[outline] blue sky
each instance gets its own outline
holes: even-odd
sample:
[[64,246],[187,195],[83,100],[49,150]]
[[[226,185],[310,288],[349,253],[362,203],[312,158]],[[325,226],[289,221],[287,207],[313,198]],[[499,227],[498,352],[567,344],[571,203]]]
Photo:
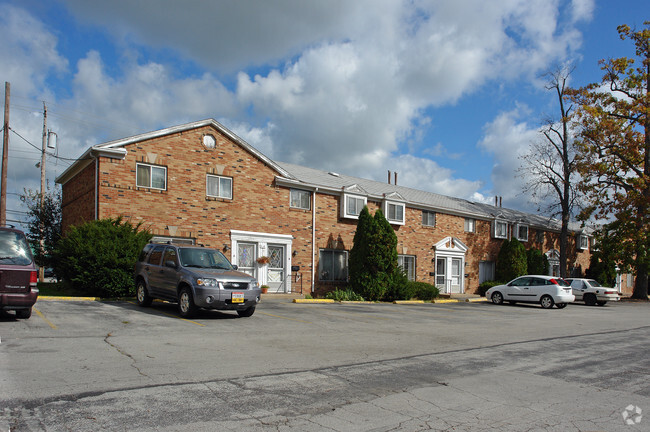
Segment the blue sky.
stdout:
[[[521,193],[524,180],[514,174],[531,141],[539,138],[538,129],[548,116],[557,117],[556,95],[544,89],[543,73],[570,61],[575,66],[570,85],[580,86],[600,79],[598,59],[633,55],[633,44],[619,40],[616,28],[619,24],[641,27],[650,10],[648,0],[492,0],[355,0],[304,1],[294,0],[188,1],[0,0],[0,69],[2,81],[11,82],[11,128],[23,138],[11,133],[8,178],[8,210],[24,211],[17,198],[24,188],[39,189],[40,171],[36,166],[41,140],[43,100],[48,106],[48,127],[58,134],[57,157],[49,156],[46,165],[50,183],[92,144],[206,118],[215,118],[273,159],[385,181],[387,170],[399,172],[399,184],[457,197],[492,203],[495,195],[502,196],[504,206],[534,212],[537,206]],[[23,217],[18,213],[9,213],[9,219]]]

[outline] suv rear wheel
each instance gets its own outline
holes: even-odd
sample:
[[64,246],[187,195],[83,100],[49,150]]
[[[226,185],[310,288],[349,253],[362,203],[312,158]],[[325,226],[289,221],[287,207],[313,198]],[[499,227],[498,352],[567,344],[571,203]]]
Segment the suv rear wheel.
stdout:
[[196,313],[198,309],[194,303],[193,298],[191,291],[188,287],[182,287],[179,293],[178,304],[179,315],[184,318],[189,318],[193,317]]
[[143,307],[150,306],[152,302],[153,298],[149,296],[146,286],[143,280],[139,280],[137,284],[136,290],[137,300],[138,305]]

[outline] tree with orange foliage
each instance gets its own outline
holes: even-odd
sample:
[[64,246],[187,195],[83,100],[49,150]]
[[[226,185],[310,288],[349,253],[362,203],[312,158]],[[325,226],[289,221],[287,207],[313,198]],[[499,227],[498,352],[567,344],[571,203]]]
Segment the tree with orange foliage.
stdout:
[[628,39],[635,44],[636,58],[624,57],[600,61],[601,68],[605,73],[600,83],[596,83],[568,92],[571,98],[578,106],[576,117],[580,131],[577,143],[579,158],[577,167],[582,177],[581,187],[590,203],[581,215],[582,219],[594,218],[601,221],[616,222],[616,231],[609,234],[617,237],[618,255],[621,264],[632,267],[637,275],[632,298],[648,300],[648,275],[650,268],[650,120],[648,116],[650,112],[650,21],[646,21],[642,30],[632,30],[626,25],[618,26],[618,33],[622,40]]

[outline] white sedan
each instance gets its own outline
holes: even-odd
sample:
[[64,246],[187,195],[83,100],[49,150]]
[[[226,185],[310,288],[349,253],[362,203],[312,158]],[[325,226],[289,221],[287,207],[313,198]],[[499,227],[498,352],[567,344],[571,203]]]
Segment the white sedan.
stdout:
[[564,308],[569,303],[574,301],[575,297],[572,293],[571,286],[561,278],[541,275],[525,275],[517,278],[504,285],[498,285],[487,290],[486,297],[495,304],[503,304],[504,301],[514,304],[518,302],[527,303],[540,303],[543,308],[550,309],[555,305],[559,308]]
[[575,301],[584,301],[586,305],[592,306],[596,304],[603,306],[609,301],[620,301],[620,297],[616,289],[603,286],[595,280],[591,279],[574,278],[566,280],[571,286],[576,299]]

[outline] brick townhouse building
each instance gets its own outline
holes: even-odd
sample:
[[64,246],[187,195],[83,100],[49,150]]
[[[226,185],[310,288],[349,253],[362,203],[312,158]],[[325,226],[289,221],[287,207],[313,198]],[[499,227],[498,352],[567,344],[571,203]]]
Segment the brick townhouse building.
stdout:
[[[397,233],[399,261],[412,279],[439,285],[441,292],[475,292],[480,282],[493,279],[496,257],[504,238],[516,237],[528,248],[538,248],[548,255],[551,274],[557,274],[559,262],[559,224],[544,217],[400,186],[394,181],[380,182],[273,161],[212,118],[96,145],[90,148],[55,180],[62,185],[62,207],[63,229],[90,220],[120,216],[151,231],[156,239],[201,244],[221,250],[242,270],[254,275],[273,292],[321,293],[345,284],[347,277],[347,260],[360,210],[367,204],[372,214],[380,207]],[[569,267],[577,275],[589,266],[590,234],[577,229],[571,232]]]

